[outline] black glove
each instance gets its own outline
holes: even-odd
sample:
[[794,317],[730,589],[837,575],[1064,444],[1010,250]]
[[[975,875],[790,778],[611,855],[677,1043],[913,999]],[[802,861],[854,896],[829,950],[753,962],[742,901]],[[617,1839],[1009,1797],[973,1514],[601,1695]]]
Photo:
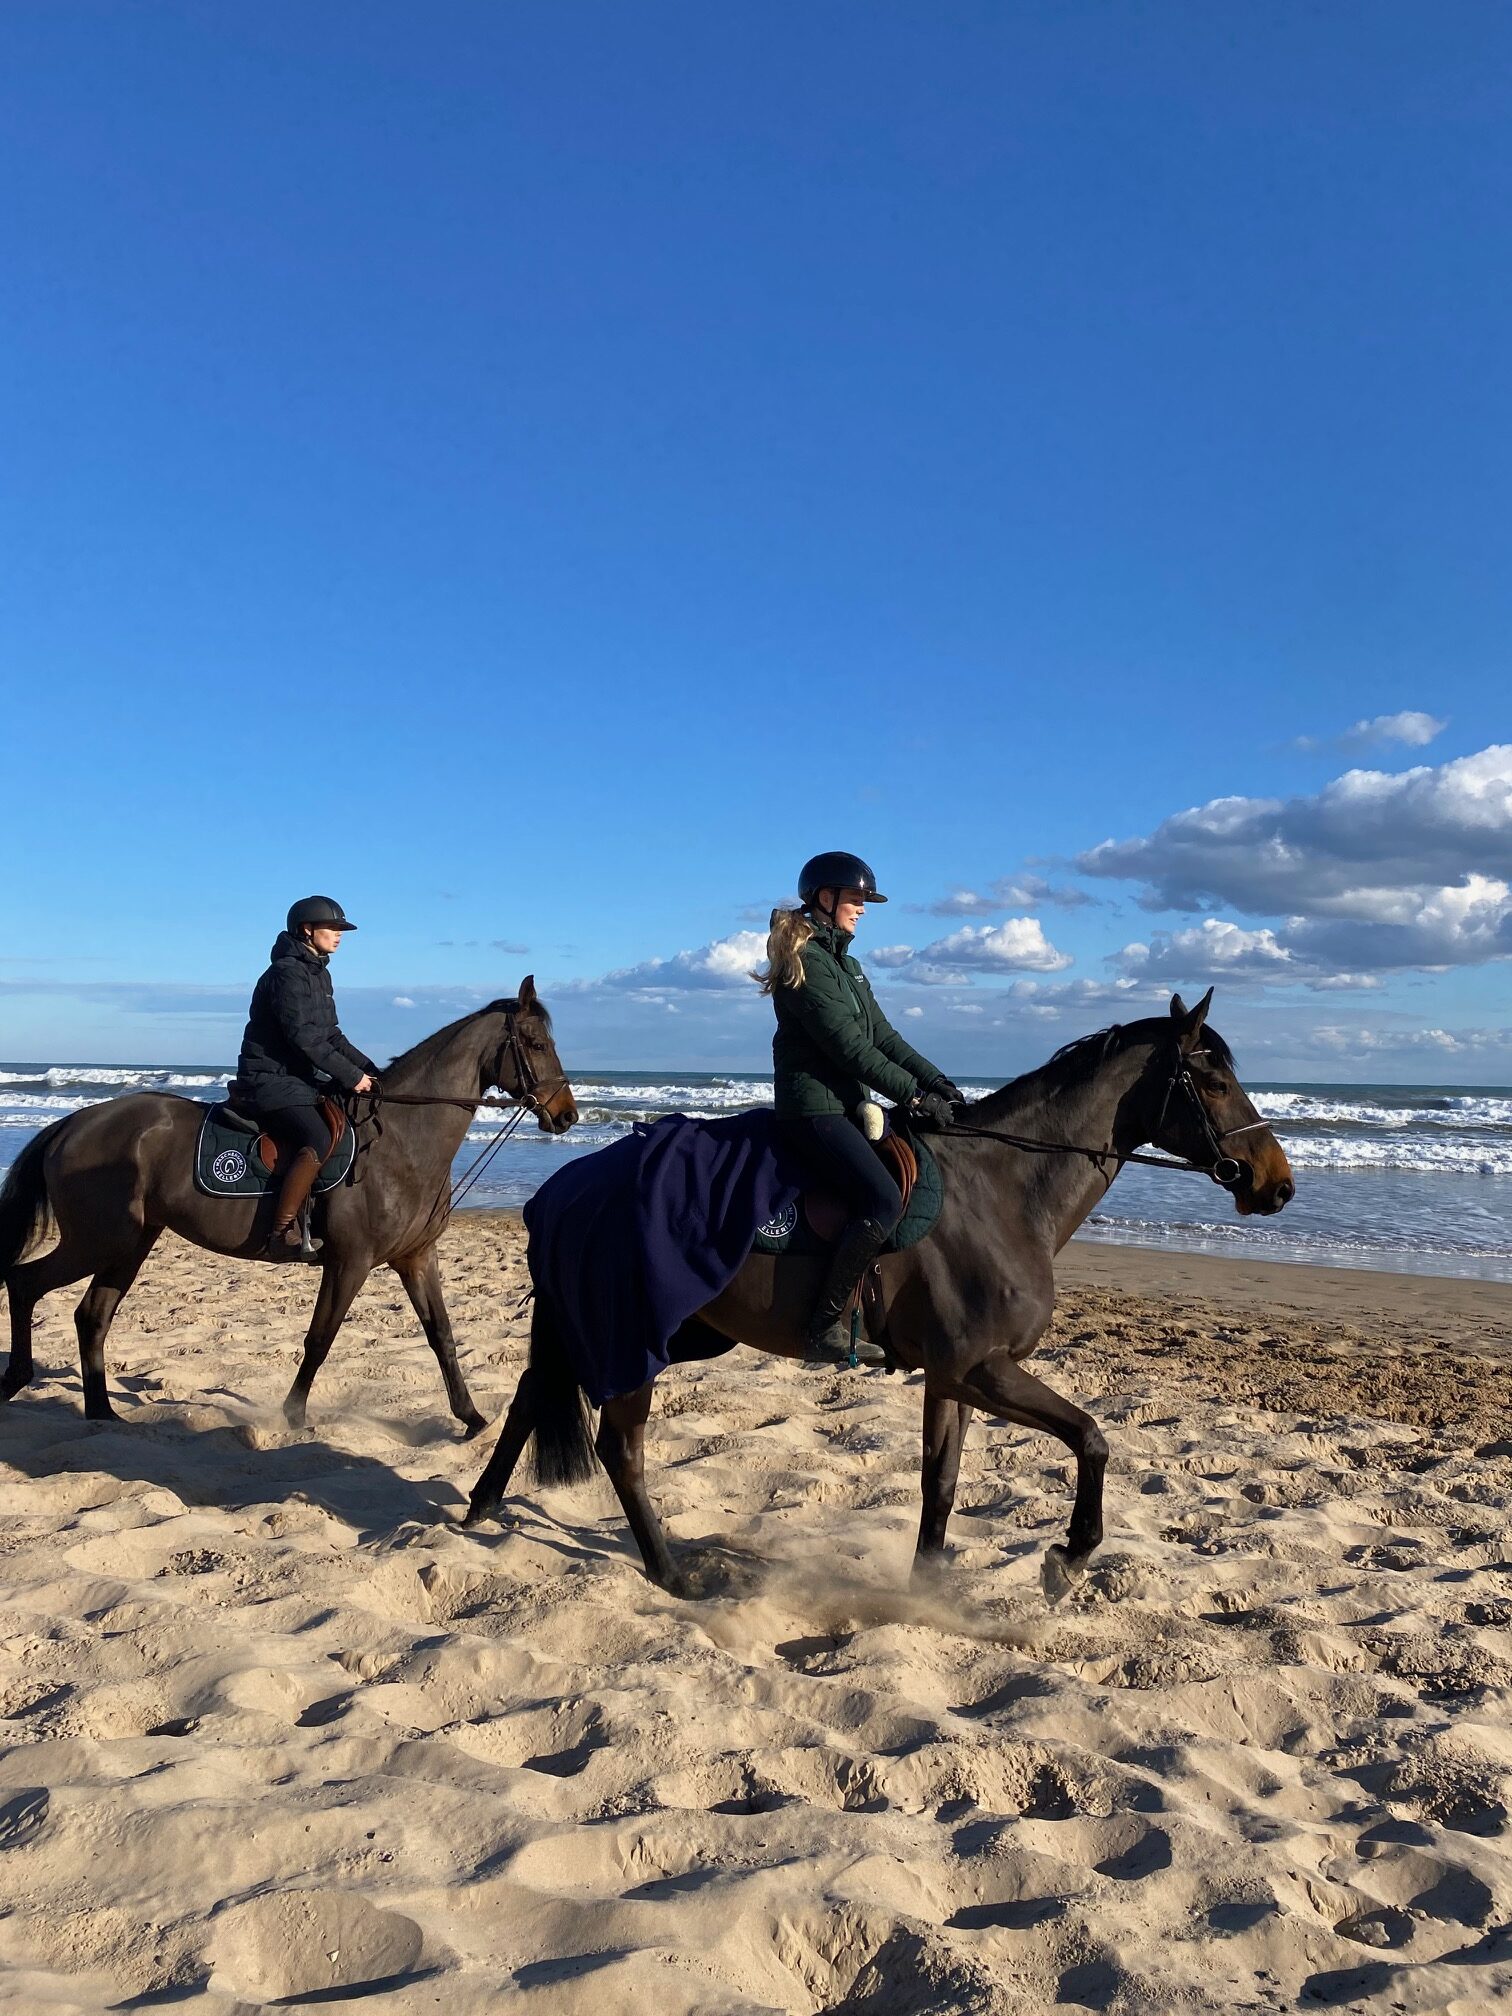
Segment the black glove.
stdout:
[[933,1083],[929,1089],[931,1093],[939,1095],[954,1105],[966,1104],[965,1096],[955,1084],[947,1078],[941,1078]]
[[929,1128],[947,1129],[953,1124],[954,1116],[953,1103],[935,1090],[917,1095],[911,1102],[908,1109],[910,1119]]

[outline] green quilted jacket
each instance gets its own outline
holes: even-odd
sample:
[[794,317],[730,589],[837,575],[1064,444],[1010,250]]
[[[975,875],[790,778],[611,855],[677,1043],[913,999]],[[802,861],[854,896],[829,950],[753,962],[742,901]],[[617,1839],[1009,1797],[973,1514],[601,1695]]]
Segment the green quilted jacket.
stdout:
[[779,987],[772,997],[778,1021],[773,1043],[776,1111],[793,1115],[853,1114],[870,1089],[899,1104],[945,1080],[942,1072],[912,1048],[886,1019],[858,962],[848,955],[851,935],[821,926],[800,951],[805,979],[799,987]]

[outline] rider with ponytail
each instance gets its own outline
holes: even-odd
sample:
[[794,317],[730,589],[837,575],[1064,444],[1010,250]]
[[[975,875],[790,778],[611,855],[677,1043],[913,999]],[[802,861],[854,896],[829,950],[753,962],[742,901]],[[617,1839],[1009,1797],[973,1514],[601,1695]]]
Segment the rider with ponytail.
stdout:
[[[867,904],[884,902],[869,866],[853,854],[832,851],[810,859],[799,878],[800,908],[773,911],[766,973],[755,975],[778,1017],[774,1040],[775,1106],[780,1134],[820,1185],[844,1198],[853,1215],[839,1240],[811,1320],[807,1348],[812,1359],[849,1362],[851,1340],[843,1316],[848,1300],[902,1216],[902,1194],[861,1130],[858,1111],[873,1089],[928,1122],[947,1125],[960,1093],[943,1072],[913,1049],[888,1022],[849,947]],[[881,1363],[885,1354],[863,1338],[855,1346],[862,1363]]]

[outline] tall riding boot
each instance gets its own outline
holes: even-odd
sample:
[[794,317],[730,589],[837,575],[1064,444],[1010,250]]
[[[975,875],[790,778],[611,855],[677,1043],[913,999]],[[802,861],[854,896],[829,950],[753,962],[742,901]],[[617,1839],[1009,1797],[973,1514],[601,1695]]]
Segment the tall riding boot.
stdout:
[[282,1179],[273,1225],[261,1255],[270,1260],[318,1261],[321,1242],[313,1240],[299,1226],[300,1215],[308,1201],[320,1171],[322,1158],[314,1148],[304,1146],[298,1150]]
[[[860,1219],[847,1224],[832,1255],[829,1270],[809,1323],[806,1354],[811,1361],[852,1363],[852,1338],[846,1306],[867,1270],[886,1242],[887,1232],[872,1219]],[[886,1363],[886,1353],[868,1339],[858,1336],[853,1349],[857,1364],[877,1365]]]

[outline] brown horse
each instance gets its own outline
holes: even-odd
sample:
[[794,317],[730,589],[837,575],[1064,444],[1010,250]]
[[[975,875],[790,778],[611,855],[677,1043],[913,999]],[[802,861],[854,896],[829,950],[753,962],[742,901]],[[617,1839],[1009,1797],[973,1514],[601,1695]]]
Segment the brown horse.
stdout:
[[[309,1390],[357,1293],[375,1267],[386,1262],[399,1275],[439,1363],[452,1413],[472,1435],[486,1426],[460,1371],[434,1249],[450,1215],[450,1169],[479,1103],[497,1084],[551,1133],[565,1132],[579,1116],[552,1039],[549,1016],[527,976],[516,999],[499,1000],[424,1039],[383,1071],[376,1105],[365,1102],[353,1179],[325,1195],[320,1286],[299,1372],[283,1405],[289,1426],[303,1427]],[[24,1149],[0,1194],[0,1280],[10,1299],[11,1352],[0,1395],[7,1401],[33,1379],[32,1319],[41,1297],[89,1275],[92,1283],[75,1311],[87,1418],[115,1418],[104,1375],[104,1344],[113,1316],[164,1229],[204,1248],[242,1259],[260,1259],[276,1198],[208,1197],[196,1188],[193,1171],[196,1138],[206,1110],[201,1103],[166,1094],[135,1094],[87,1108],[49,1127]],[[59,1243],[38,1259],[22,1258],[55,1221]]]
[[[1052,1318],[1054,1256],[1104,1195],[1123,1163],[1148,1141],[1224,1184],[1241,1214],[1279,1212],[1295,1193],[1287,1157],[1237,1081],[1228,1045],[1205,1023],[1212,991],[1191,1011],[1175,996],[1168,1016],[1116,1027],[1067,1045],[1044,1066],[958,1113],[958,1127],[931,1138],[945,1186],[939,1223],[923,1242],[881,1261],[883,1332],[898,1364],[925,1373],[921,1518],[915,1559],[921,1567],[942,1554],[966,1430],[973,1410],[1052,1434],[1077,1458],[1077,1486],[1066,1544],[1051,1546],[1042,1571],[1047,1594],[1061,1594],[1102,1539],[1102,1494],[1108,1446],[1093,1419],[1022,1368]],[[537,1304],[530,1356],[493,1455],[473,1490],[467,1525],[497,1509],[526,1441],[535,1434],[537,1476],[545,1484],[585,1481],[596,1453],[611,1478],[651,1579],[675,1594],[684,1587],[645,1487],[643,1451],[652,1386],[605,1403],[592,1444],[580,1390],[549,1317]],[[704,1326],[779,1356],[802,1357],[805,1324],[824,1262],[753,1254],[728,1288],[699,1313]]]

